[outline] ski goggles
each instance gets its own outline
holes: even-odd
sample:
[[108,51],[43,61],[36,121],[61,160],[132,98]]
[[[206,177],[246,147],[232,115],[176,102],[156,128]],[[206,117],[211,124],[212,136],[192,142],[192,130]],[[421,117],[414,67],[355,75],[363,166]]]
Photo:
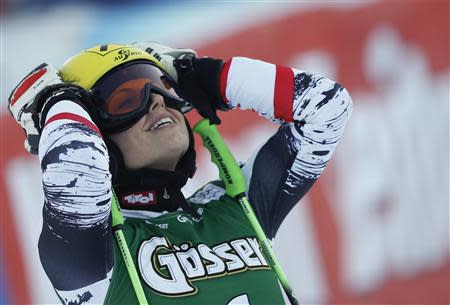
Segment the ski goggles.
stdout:
[[147,113],[152,103],[152,94],[156,94],[162,96],[166,106],[177,110],[184,114],[194,108],[185,100],[177,96],[177,86],[168,75],[163,72],[160,68],[149,62],[130,62],[111,71],[104,76],[96,83],[91,91],[94,97],[97,110],[97,114],[101,129],[108,133],[115,133],[123,131],[129,128],[133,125]]

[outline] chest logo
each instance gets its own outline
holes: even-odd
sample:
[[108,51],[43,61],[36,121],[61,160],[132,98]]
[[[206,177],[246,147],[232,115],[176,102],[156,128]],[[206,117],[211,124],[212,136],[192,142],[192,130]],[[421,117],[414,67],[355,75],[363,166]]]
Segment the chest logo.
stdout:
[[170,244],[166,237],[159,237],[157,236],[143,242],[140,247],[138,255],[138,263],[140,272],[143,279],[147,285],[157,292],[164,295],[175,296],[188,295],[197,293],[197,288],[192,283],[193,281],[205,279],[209,277],[225,276],[231,274],[245,271],[251,269],[270,269],[260,249],[256,238],[245,238],[237,239],[221,243],[212,247],[201,243],[194,246],[184,243],[178,246]]
[[156,192],[152,191],[146,191],[144,192],[140,192],[128,193],[121,196],[121,202],[126,206],[131,207],[136,206],[134,207],[145,206],[153,205],[157,204]]

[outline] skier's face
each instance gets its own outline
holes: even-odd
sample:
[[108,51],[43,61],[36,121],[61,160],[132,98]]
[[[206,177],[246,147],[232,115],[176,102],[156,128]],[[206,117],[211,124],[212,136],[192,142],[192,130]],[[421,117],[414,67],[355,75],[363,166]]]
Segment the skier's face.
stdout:
[[[162,96],[157,94],[151,93],[152,103],[147,113],[130,128],[122,132],[110,135],[110,138],[117,144],[121,151],[127,168],[133,169],[142,168],[148,168],[164,170],[174,170],[178,162],[188,149],[189,143],[189,135],[183,114],[177,110],[167,107]],[[170,93],[176,96],[175,92],[172,88]]]

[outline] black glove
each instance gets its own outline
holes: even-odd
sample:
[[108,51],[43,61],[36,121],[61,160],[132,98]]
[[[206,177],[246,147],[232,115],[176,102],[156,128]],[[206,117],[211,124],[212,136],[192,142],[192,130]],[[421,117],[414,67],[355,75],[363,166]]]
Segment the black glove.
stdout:
[[178,59],[173,62],[178,74],[178,84],[185,99],[193,105],[204,118],[208,118],[212,124],[219,124],[222,122],[216,114],[217,110],[226,110],[231,109],[222,99],[219,86],[220,74],[223,64],[223,60],[206,57],[202,58],[188,58]]

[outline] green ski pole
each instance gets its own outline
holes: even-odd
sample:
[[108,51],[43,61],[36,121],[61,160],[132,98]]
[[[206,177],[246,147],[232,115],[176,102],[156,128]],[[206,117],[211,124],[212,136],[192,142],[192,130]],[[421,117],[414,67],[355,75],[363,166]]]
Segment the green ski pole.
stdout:
[[122,228],[124,221],[123,215],[120,209],[119,202],[113,189],[112,191],[112,228],[119,248],[125,263],[127,269],[135,292],[139,303],[139,305],[149,305],[147,300],[137,272],[136,267],[134,263],[131,255],[125,238],[123,233]]
[[219,169],[219,175],[226,187],[226,193],[230,196],[238,200],[242,208],[255,232],[256,236],[267,259],[272,269],[276,274],[291,303],[295,305],[299,304],[298,300],[295,298],[294,293],[288,282],[288,280],[282,269],[280,264],[254,212],[246,195],[246,183],[245,178],[239,166],[220,135],[215,125],[210,125],[209,119],[203,119],[196,124],[193,129],[196,133],[200,135],[203,141],[203,145],[210,151],[212,160]]

